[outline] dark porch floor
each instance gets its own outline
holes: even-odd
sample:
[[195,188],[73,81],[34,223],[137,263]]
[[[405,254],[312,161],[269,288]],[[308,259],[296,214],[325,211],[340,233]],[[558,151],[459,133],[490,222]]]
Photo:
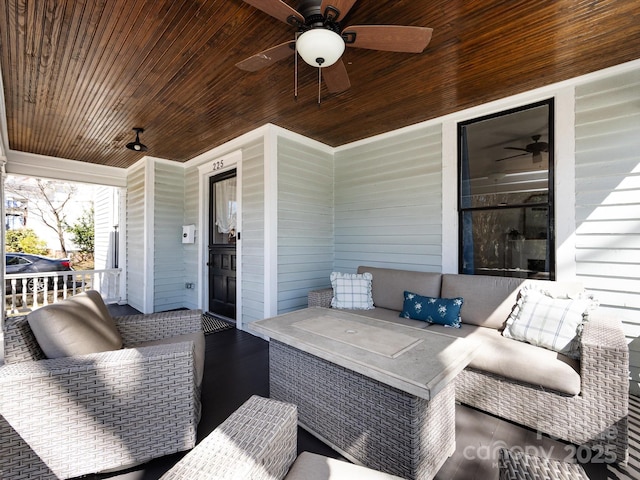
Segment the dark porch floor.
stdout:
[[[253,394],[268,396],[268,343],[245,332],[232,329],[206,336],[206,360],[202,396],[203,412],[197,435],[201,440]],[[574,447],[545,437],[536,439],[536,432],[462,405],[456,405],[456,424],[457,448],[453,456],[448,459],[436,477],[439,480],[489,480],[498,478],[497,453],[499,447],[504,446],[548,454],[554,458],[563,459],[576,452]],[[590,479],[640,479],[640,398],[632,397],[630,404],[630,417],[631,439],[630,462],[626,468],[601,464],[588,465],[587,469]],[[91,476],[85,478],[109,478],[125,480],[157,479],[182,457],[183,453],[157,459],[134,469],[109,475]],[[299,451],[305,450],[338,458],[338,454],[303,430],[299,430]]]

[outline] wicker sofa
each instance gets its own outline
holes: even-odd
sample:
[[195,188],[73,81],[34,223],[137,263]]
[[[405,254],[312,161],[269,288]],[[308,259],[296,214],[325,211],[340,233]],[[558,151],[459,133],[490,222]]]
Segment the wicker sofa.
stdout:
[[[474,359],[458,377],[456,384],[456,400],[565,441],[599,450],[604,461],[626,462],[628,457],[628,392],[629,354],[620,320],[599,317],[596,310],[585,324],[580,340],[581,358],[576,360],[550,350],[501,336],[506,319],[516,303],[519,290],[525,285],[538,285],[547,290],[569,293],[583,289],[580,284],[490,276],[445,274],[397,270],[360,266],[357,273],[371,272],[374,309],[352,311],[358,314],[456,336],[479,338],[482,345]],[[448,298],[462,297],[464,301],[461,311],[462,326],[458,329],[400,317],[405,290],[426,296]],[[328,288],[308,292],[309,307],[330,307],[333,291]]]
[[46,358],[29,325],[27,317],[6,318],[4,330],[5,364],[0,369],[0,475],[4,479],[59,479],[123,468],[165,455],[192,448],[196,442],[196,432],[201,410],[200,387],[204,362],[204,341],[200,311],[192,310],[117,317],[112,318],[123,340],[124,348],[63,358]]

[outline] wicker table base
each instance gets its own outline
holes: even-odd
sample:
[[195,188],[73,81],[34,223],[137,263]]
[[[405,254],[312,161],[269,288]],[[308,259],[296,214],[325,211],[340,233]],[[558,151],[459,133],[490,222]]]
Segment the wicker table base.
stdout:
[[452,381],[429,401],[415,396],[348,369],[272,339],[270,345],[270,397],[297,405],[300,425],[352,461],[405,478],[423,480],[433,478],[442,465],[455,449],[455,387]]

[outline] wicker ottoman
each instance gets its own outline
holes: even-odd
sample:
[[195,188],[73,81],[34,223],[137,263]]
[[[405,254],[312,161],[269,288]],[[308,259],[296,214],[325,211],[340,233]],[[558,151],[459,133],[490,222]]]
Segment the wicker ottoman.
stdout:
[[295,405],[255,396],[253,396],[160,479],[163,480],[275,480],[354,480],[403,480],[398,477],[304,451],[296,459],[297,435],[297,409]]
[[588,477],[581,466],[578,464],[571,464],[551,459],[543,458],[519,452],[513,452],[506,449],[501,449],[499,456],[499,480],[588,480]]
[[293,405],[257,396],[253,396],[237,410],[161,478],[165,480],[208,480],[214,477],[218,479],[259,480],[283,479],[297,455],[297,407]]

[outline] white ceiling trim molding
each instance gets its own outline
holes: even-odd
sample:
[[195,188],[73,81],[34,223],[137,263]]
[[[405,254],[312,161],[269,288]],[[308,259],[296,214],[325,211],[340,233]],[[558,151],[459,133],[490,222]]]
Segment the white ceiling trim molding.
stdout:
[[196,167],[204,163],[224,156],[237,150],[240,150],[249,143],[260,139],[268,134],[270,124],[266,124],[246,133],[210,150],[199,155],[189,160],[183,164],[185,168]]
[[403,128],[394,130],[336,147],[334,152],[339,152],[396,136],[405,133],[448,122],[458,122],[499,112],[507,109],[534,102],[544,98],[551,97],[568,87],[572,87],[618,74],[640,69],[640,59],[638,59],[577,77],[504,98],[439,117],[420,122]]
[[9,150],[7,154],[7,160],[6,169],[8,174],[13,174],[67,181],[118,187],[126,187],[127,170],[120,168],[83,162],[55,157],[34,154]]
[[206,162],[216,159],[241,148],[254,141],[261,139],[265,139],[277,136],[293,140],[299,143],[322,151],[332,155],[334,154],[335,148],[297,133],[271,123],[267,123],[238,137],[193,158],[183,164],[187,168],[193,166],[198,166]]
[[132,172],[139,168],[147,165],[150,161],[155,164],[156,163],[170,165],[174,167],[176,166],[185,165],[172,160],[146,155],[133,164],[128,167],[124,169],[127,173],[127,175]]
[[[72,181],[118,187],[126,187],[126,170],[120,168],[88,163],[84,163],[74,160],[28,153],[12,150],[9,146],[2,71],[0,69],[0,158],[6,160],[6,173],[34,177],[35,171],[40,177],[66,181]],[[82,168],[77,167],[81,164]]]
[[276,135],[283,138],[291,140],[303,145],[323,152],[332,155],[335,153],[335,148],[318,141],[273,124],[268,124]]
[[[459,121],[498,112],[511,107],[528,103],[547,96],[552,96],[562,89],[579,85],[640,68],[640,59],[638,59],[543,87],[443,116],[428,120],[336,147],[332,147],[279,126],[269,123],[257,128],[193,158],[181,164],[186,168],[196,166],[239,149],[253,141],[272,135],[288,138],[332,154],[437,124]],[[175,161],[147,156],[126,169],[16,151],[9,149],[4,98],[2,88],[0,88],[0,158],[6,157],[7,163],[7,173],[33,176],[34,171],[38,172],[42,177],[120,187],[125,186],[127,173],[135,169],[140,162],[144,163],[149,157],[158,162],[168,162],[175,166]],[[78,168],[78,163],[82,163],[82,172]],[[2,87],[2,77],[0,71],[0,87]]]

